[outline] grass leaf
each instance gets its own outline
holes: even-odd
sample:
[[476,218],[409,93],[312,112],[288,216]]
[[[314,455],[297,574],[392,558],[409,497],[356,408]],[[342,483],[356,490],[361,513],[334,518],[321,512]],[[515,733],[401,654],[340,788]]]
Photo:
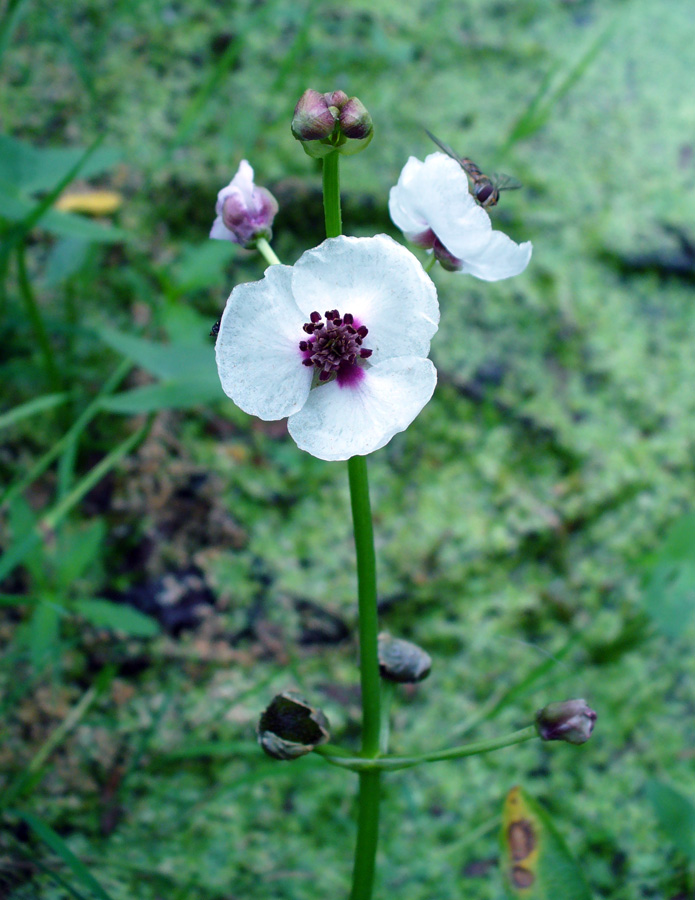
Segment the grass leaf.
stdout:
[[75,877],[87,887],[98,900],[114,900],[111,896],[94,877],[89,870],[72,852],[64,841],[52,828],[30,813],[22,811],[15,812],[32,830],[38,838],[58,856],[61,861],[68,867]]

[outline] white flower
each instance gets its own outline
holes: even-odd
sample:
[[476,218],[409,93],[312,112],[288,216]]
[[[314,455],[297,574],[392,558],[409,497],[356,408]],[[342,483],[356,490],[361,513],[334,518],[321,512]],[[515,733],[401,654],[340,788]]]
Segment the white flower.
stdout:
[[229,185],[219,191],[216,206],[217,217],[214,221],[210,234],[211,238],[228,240],[248,248],[253,246],[258,238],[270,239],[272,235],[271,225],[278,210],[277,201],[267,189],[255,186],[253,169],[246,160],[242,160],[236,173]]
[[323,460],[340,460],[377,451],[408,426],[432,396],[436,382],[436,371],[427,354],[440,317],[435,287],[413,254],[385,234],[370,238],[336,237],[303,254],[294,266],[271,265],[260,282],[240,284],[233,289],[221,319],[216,345],[217,366],[224,391],[241,409],[266,421],[289,417],[288,430],[299,447]]
[[475,200],[470,192],[467,175],[456,161],[443,153],[436,152],[427,156],[424,163],[411,156],[403,169],[396,186],[391,188],[389,199],[389,210],[392,220],[408,239],[419,246],[433,250],[436,257],[445,268],[458,272],[471,274],[486,281],[500,280],[520,273],[527,267],[533,247],[529,241],[519,245],[501,232],[493,231],[489,215]]

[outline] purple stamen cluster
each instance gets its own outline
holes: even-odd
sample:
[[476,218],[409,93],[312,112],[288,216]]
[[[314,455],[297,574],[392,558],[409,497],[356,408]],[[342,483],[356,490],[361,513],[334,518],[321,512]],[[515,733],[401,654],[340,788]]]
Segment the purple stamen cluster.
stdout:
[[319,370],[319,381],[326,381],[339,370],[356,364],[358,359],[365,359],[372,355],[372,350],[362,347],[363,341],[369,331],[363,324],[355,328],[354,317],[348,313],[341,317],[338,310],[325,311],[325,324],[319,312],[311,312],[310,321],[303,325],[303,329],[310,337],[299,342],[299,349],[304,353],[308,354],[302,362],[307,367],[313,366]]

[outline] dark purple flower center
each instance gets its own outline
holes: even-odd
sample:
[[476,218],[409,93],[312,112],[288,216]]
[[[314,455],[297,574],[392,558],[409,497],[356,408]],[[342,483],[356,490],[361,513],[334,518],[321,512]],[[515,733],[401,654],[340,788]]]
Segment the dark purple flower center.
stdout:
[[311,312],[310,321],[303,325],[303,330],[309,335],[308,339],[299,342],[299,349],[304,354],[303,365],[316,368],[319,373],[319,381],[326,381],[334,374],[347,375],[350,368],[372,355],[372,350],[361,346],[369,330],[363,325],[356,325],[353,317],[350,313],[341,316],[338,310],[330,310],[325,313],[325,324],[319,312]]

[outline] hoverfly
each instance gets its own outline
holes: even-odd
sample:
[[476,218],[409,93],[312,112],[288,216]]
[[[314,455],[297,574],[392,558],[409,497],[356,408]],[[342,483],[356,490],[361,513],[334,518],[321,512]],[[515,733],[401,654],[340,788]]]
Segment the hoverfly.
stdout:
[[472,193],[478,204],[484,208],[495,206],[499,200],[499,193],[503,190],[513,190],[522,187],[521,183],[512,176],[501,174],[490,177],[484,174],[470,158],[460,156],[447,145],[434,136],[429,130],[425,129],[426,133],[437,146],[447,155],[456,161],[466,173],[472,185]]
[[213,325],[210,332],[210,337],[214,337],[216,341],[218,335],[221,322],[221,319],[218,319]]

